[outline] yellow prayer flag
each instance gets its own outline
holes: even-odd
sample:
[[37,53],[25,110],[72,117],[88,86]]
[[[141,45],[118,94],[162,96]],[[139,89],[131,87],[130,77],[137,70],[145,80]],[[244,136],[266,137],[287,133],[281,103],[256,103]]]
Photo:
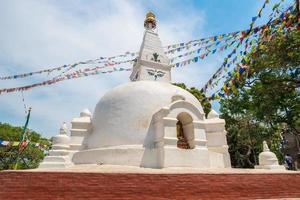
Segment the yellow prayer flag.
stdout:
[[14,141],[12,144],[12,146],[18,146],[20,142],[18,142]]
[[258,14],[262,12],[262,8],[261,8],[259,9],[258,10]]

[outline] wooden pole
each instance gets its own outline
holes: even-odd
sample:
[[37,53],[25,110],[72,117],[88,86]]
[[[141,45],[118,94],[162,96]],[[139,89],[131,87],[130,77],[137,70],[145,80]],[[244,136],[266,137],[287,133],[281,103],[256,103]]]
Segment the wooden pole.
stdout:
[[[300,0],[295,0],[296,1],[296,5],[297,15],[299,18],[300,14],[300,2],[299,4]],[[297,20],[298,20],[298,19],[297,18]]]
[[16,159],[15,165],[14,166],[15,171],[18,167],[19,158],[21,153],[20,148],[21,142],[23,142],[25,140],[26,132],[29,121],[31,109],[31,106],[28,111],[28,114],[26,118],[26,122],[23,128],[22,133],[22,138],[20,143],[18,147],[18,153]]

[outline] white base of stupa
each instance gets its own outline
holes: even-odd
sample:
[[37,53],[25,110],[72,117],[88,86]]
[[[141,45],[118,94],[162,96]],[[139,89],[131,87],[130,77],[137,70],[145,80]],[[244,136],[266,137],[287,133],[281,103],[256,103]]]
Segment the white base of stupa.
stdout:
[[260,169],[275,170],[286,170],[286,168],[282,165],[257,165],[256,164],[255,169]]
[[72,161],[75,165],[80,164],[105,164],[112,165],[135,166],[139,166],[147,168],[179,167],[187,167],[206,168],[210,167],[209,157],[209,153],[207,148],[181,149],[171,146],[166,146],[162,148],[158,148],[146,149],[140,145],[125,145],[123,146],[118,146],[85,150],[77,152],[73,155]]
[[53,168],[57,169],[62,168],[67,168],[73,165],[73,164],[71,161],[72,154],[75,152],[73,151],[62,149],[58,149],[60,150],[51,150],[49,151],[49,155],[45,157],[41,164],[40,163],[39,168],[43,168],[44,169],[49,168]]
[[39,168],[67,168],[71,166],[72,166],[72,162],[71,164],[69,156],[47,156],[39,166]]

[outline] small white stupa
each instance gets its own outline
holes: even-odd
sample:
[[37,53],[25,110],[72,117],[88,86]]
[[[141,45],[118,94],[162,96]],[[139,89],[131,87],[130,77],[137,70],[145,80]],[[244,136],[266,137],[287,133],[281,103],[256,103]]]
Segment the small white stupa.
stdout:
[[61,126],[59,135],[53,137],[52,140],[52,148],[53,149],[49,150],[49,155],[45,157],[44,161],[40,164],[39,168],[65,168],[71,165],[70,155],[69,157],[70,151],[69,152],[70,146],[70,138],[67,134],[67,126],[65,122],[61,125]]
[[[201,104],[190,92],[171,84],[171,66],[168,58],[165,53],[158,35],[154,30],[156,26],[156,20],[153,12],[148,12],[144,23],[145,31],[143,40],[137,60],[133,67],[129,82],[116,87],[107,92],[96,105],[93,115],[87,110],[83,110],[79,118],[72,119],[72,125],[69,148],[69,157],[73,165],[86,164],[106,164],[136,166],[151,168],[178,167],[219,168],[231,168],[226,138],[225,123],[213,109],[206,120]],[[50,163],[50,158],[46,157],[45,162]],[[49,167],[42,162],[41,167]],[[58,169],[63,165],[57,165]]]
[[278,160],[276,156],[273,152],[271,152],[268,146],[266,141],[263,141],[263,152],[259,154],[259,165],[254,167],[257,169],[267,169],[271,170],[275,169],[276,170],[285,170],[285,167],[281,165],[279,165]]

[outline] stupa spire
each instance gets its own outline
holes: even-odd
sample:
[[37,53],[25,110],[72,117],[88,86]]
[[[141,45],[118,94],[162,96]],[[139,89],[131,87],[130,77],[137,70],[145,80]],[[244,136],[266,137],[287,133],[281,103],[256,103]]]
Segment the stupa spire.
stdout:
[[153,31],[156,27],[156,19],[154,14],[150,10],[146,15],[144,22],[145,31],[144,34],[143,41],[141,45],[139,55],[133,67],[132,73],[130,77],[131,81],[136,81],[145,80],[169,82],[171,81],[171,67],[169,63],[169,59],[164,52],[163,46],[157,33]]

